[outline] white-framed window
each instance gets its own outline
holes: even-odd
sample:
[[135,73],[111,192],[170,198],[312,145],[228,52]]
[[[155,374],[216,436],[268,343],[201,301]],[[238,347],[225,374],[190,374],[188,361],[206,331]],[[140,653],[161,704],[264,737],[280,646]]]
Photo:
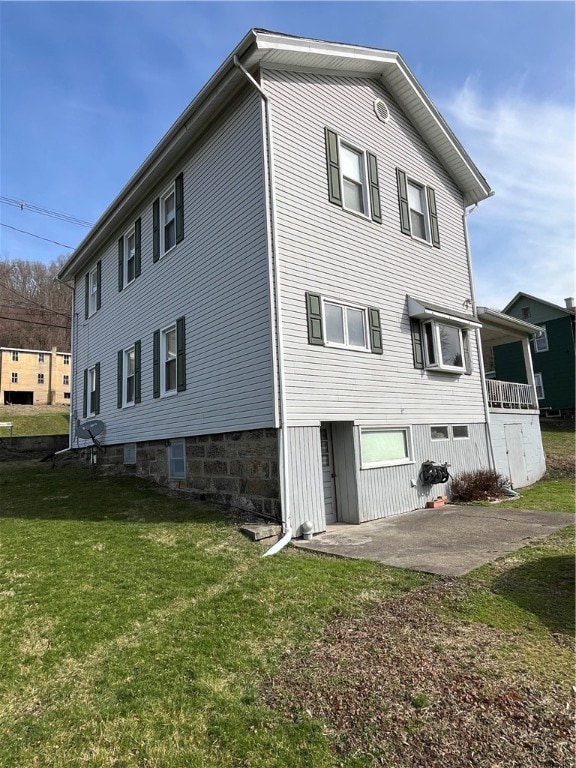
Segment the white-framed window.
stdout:
[[96,415],[97,408],[98,386],[98,378],[97,369],[95,366],[88,369],[88,396],[87,401],[88,411],[87,415],[90,416]]
[[323,307],[325,334],[325,344],[331,346],[348,347],[356,349],[370,350],[368,338],[366,308],[338,303],[323,299]]
[[440,370],[458,372],[465,372],[465,346],[468,342],[466,330],[456,326],[430,320],[423,323],[424,340],[423,338],[425,367]]
[[541,373],[535,373],[534,376],[535,385],[537,400],[541,400],[545,398],[543,383],[543,378]]
[[537,353],[545,352],[549,350],[549,347],[547,334],[546,327],[542,325],[540,332],[535,335],[534,340],[534,351]]
[[410,179],[408,179],[407,184],[411,231],[412,237],[429,242],[430,242],[430,225],[428,213],[428,207],[426,199],[426,188]]
[[39,385],[43,385],[44,383],[44,374],[42,373],[38,373],[37,378],[37,382]]
[[449,430],[447,425],[443,425],[441,426],[431,426],[430,429],[431,435],[431,439],[435,441],[442,440],[449,440]]
[[96,265],[89,273],[88,288],[88,315],[90,316],[94,314],[97,310],[98,281],[98,270]]
[[16,384],[18,383],[18,373],[16,372],[12,372],[11,375],[11,383]]
[[169,252],[176,244],[176,205],[175,186],[174,182],[170,187],[160,198],[160,226],[161,230],[160,243],[161,248],[160,255],[162,256]]
[[124,263],[124,287],[135,280],[136,274],[136,237],[135,228],[125,236],[124,250],[125,254]]
[[340,167],[342,183],[342,202],[343,208],[359,213],[366,216],[369,214],[369,202],[367,184],[367,173],[365,152],[355,148],[339,139],[340,149]]
[[176,326],[175,324],[161,331],[161,341],[160,345],[161,363],[161,390],[162,394],[168,394],[177,391],[177,347]]
[[125,350],[124,349],[123,372],[123,406],[133,405],[135,402],[135,348],[133,346]]
[[361,468],[367,468],[412,463],[411,435],[409,426],[398,428],[361,428]]
[[43,353],[38,353],[38,362],[39,364],[43,364],[45,361],[45,354]]
[[468,425],[453,425],[452,430],[453,435],[453,439],[469,439],[469,429]]
[[14,362],[18,362],[19,360],[19,352],[17,351],[12,351],[11,356],[12,361]]
[[64,355],[63,356],[63,364],[68,365],[70,364],[70,355],[66,354]]
[[186,475],[186,471],[185,440],[174,440],[169,442],[168,451],[168,460],[169,478],[174,479],[185,479]]
[[63,386],[69,386],[69,375],[65,374],[63,376]]
[[123,460],[124,465],[136,465],[136,443],[125,443],[123,453],[124,453]]

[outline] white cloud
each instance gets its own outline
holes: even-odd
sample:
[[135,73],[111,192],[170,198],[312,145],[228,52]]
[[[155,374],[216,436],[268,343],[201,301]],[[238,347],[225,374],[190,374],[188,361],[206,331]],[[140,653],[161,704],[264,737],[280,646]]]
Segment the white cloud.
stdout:
[[536,100],[517,92],[503,92],[493,99],[481,96],[471,81],[440,106],[450,125],[496,193],[492,199],[483,202],[469,220],[478,303],[502,309],[519,290],[564,306],[564,297],[574,296],[574,237],[575,215],[574,160],[574,111],[572,106],[552,101]]

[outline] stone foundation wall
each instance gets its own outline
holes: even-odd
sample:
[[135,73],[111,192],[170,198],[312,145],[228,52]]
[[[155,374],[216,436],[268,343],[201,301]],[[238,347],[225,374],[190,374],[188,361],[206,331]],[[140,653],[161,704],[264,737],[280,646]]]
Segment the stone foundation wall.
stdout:
[[196,499],[209,501],[280,520],[280,505],[277,431],[273,429],[254,430],[186,437],[186,475],[186,480],[176,480],[168,477],[168,441],[163,440],[142,442],[136,444],[136,465],[124,465],[124,444],[107,446],[106,453],[98,455],[98,464],[104,470],[136,475],[149,478],[170,488],[186,490]]

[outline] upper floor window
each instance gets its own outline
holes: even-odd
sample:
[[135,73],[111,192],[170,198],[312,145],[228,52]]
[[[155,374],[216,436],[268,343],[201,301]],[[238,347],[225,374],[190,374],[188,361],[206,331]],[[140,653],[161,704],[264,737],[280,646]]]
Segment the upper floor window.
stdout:
[[11,356],[12,361],[14,362],[18,362],[19,360],[19,352],[17,351],[12,351]]
[[70,364],[70,355],[66,354],[64,355],[63,356],[63,364],[68,365]]
[[18,383],[18,373],[16,372],[12,372],[11,375],[11,383],[15,384]]
[[85,275],[85,319],[94,314],[101,306],[101,261],[99,260],[95,266]]
[[65,375],[67,374],[63,375],[63,386],[69,386],[69,375]]
[[440,242],[436,198],[434,189],[408,177],[405,171],[396,168],[401,229],[402,233],[440,248]]
[[44,384],[44,374],[42,373],[38,373],[37,378],[37,383],[41,385]]
[[156,261],[174,248],[184,237],[184,196],[183,173],[180,173],[168,188],[153,204],[153,261]]
[[526,306],[521,308],[522,317],[523,319],[527,319],[531,317],[531,308],[528,306]]
[[133,228],[126,234],[119,238],[118,245],[118,290],[121,291],[128,285],[134,281],[141,274],[141,220],[139,217],[135,222]]
[[325,299],[318,294],[306,293],[308,336],[308,343],[327,346],[347,347],[352,349],[369,351],[376,354],[383,354],[380,315],[378,308],[357,306]]
[[337,133],[326,128],[325,133],[326,155],[328,175],[329,201],[343,208],[362,215],[378,223],[382,222],[377,158],[374,154],[356,147],[340,138]]
[[185,318],[181,317],[174,324],[154,333],[153,340],[153,375],[154,397],[158,397],[186,390]]
[[[470,330],[481,326],[474,316],[454,311],[449,308],[423,301],[407,296],[407,306],[410,323],[414,367],[433,371],[472,374],[472,360],[470,338]],[[447,318],[441,322],[438,317]]]
[[43,364],[45,361],[45,354],[43,353],[38,353],[38,362],[39,364]]
[[539,353],[548,351],[549,349],[546,327],[542,325],[541,331],[535,335],[534,340],[534,346],[535,352]]

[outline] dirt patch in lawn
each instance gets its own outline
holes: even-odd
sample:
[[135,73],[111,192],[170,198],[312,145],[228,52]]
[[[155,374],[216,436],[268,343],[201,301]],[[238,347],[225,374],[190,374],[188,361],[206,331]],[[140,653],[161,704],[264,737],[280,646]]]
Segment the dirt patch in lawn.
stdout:
[[434,584],[357,617],[342,617],[333,621],[305,656],[289,655],[282,662],[280,675],[265,682],[262,694],[268,705],[295,720],[308,716],[325,722],[337,753],[356,757],[368,764],[406,768],[441,768],[467,766],[536,768],[572,765],[574,750],[572,681],[535,677],[525,672],[514,672],[497,651],[503,642],[510,643],[510,635],[479,624],[453,621],[441,617],[437,607],[461,589],[457,581]]

